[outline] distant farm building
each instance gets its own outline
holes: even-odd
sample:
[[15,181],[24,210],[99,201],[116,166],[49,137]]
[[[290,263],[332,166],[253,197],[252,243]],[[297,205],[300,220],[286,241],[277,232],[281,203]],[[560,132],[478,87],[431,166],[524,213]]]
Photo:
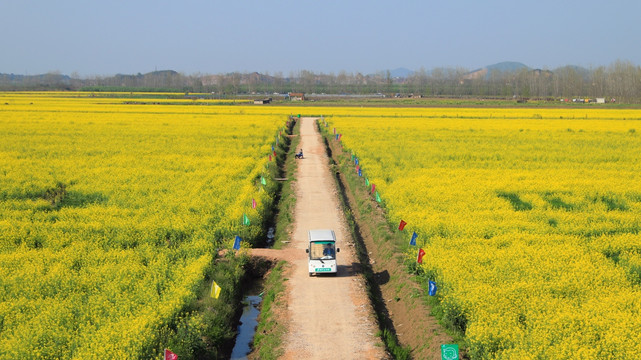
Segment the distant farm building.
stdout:
[[287,94],[287,97],[292,101],[303,101],[305,100],[305,96],[304,93],[297,93],[291,92]]
[[267,104],[271,103],[272,99],[273,98],[269,98],[265,99],[255,100],[252,102],[255,104]]

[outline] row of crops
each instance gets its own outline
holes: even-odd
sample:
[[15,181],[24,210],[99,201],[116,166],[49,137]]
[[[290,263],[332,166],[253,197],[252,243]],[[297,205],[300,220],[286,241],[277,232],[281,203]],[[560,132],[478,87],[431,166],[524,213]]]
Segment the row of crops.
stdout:
[[247,241],[256,241],[263,233],[263,224],[274,194],[272,147],[285,137],[283,129],[288,118],[281,113],[256,113],[242,107],[123,104],[122,100],[99,98],[80,93],[2,93],[0,97],[0,297],[0,359],[43,359],[152,358],[161,355],[163,344],[158,341],[163,332],[178,322],[187,305],[194,302],[218,248],[228,247],[237,234]]
[[398,226],[400,219],[406,221],[407,242],[414,231],[418,234],[416,249],[408,246],[407,257],[415,262],[417,247],[425,250],[421,268],[425,279],[438,283],[438,297],[444,323],[464,333],[469,356],[474,359],[629,359],[641,357],[641,185],[641,110],[477,109],[453,109],[350,109],[326,118],[327,133],[358,160],[363,182],[374,183],[391,224]]

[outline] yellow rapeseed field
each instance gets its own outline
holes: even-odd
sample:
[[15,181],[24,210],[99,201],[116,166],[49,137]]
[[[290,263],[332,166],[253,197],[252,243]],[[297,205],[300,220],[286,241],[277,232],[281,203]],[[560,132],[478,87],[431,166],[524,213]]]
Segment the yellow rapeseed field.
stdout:
[[[1,93],[0,99],[0,290],[0,359],[50,359],[149,358],[157,355],[158,349],[150,349],[161,328],[172,322],[188,302],[192,301],[217,248],[229,247],[236,234],[250,241],[260,233],[265,209],[270,206],[275,185],[269,176],[269,155],[287,118],[281,115],[253,113],[250,108],[213,106],[126,105],[120,100],[93,97],[80,93]],[[242,225],[243,214],[248,215],[251,225]],[[256,199],[257,209],[252,209],[252,199]],[[261,185],[261,177],[267,177],[266,185]]]
[[641,122],[641,110],[571,109],[493,109],[489,108],[397,109],[333,109],[333,116],[325,118],[329,134],[336,130],[345,149],[356,156],[364,179],[376,185],[390,223],[397,227],[401,219],[409,223],[404,231],[408,242],[413,231],[418,234],[417,247],[408,246],[407,258],[415,260],[418,247],[426,251],[422,267],[426,279],[436,281],[444,322],[465,332],[469,356],[475,359],[641,359]]

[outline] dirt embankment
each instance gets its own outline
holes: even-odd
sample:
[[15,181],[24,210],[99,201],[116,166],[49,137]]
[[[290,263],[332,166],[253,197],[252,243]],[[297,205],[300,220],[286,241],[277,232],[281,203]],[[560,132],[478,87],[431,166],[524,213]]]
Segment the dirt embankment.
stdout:
[[[262,249],[250,249],[251,255],[286,261],[290,264],[286,276],[285,308],[276,310],[288,329],[283,341],[284,353],[283,359],[391,359],[378,335],[377,319],[383,319],[386,328],[396,332],[402,346],[410,346],[414,359],[440,359],[440,345],[453,341],[429,313],[429,309],[417,294],[423,291],[406,271],[393,244],[380,237],[380,225],[386,222],[382,210],[373,202],[374,210],[363,216],[358,210],[355,197],[368,198],[366,189],[336,189],[334,176],[331,172],[325,144],[317,129],[314,118],[302,118],[300,132],[301,142],[298,147],[303,149],[306,158],[299,160],[295,186],[297,198],[290,244],[284,250]],[[307,263],[307,230],[324,228],[333,229],[337,237],[339,271],[337,277],[309,277]],[[363,244],[368,254],[371,269],[383,304],[383,316],[377,316],[368,297],[366,284],[356,252],[354,240],[346,223],[339,197],[344,197],[358,226],[356,240]],[[335,159],[342,154],[341,146],[331,145]],[[345,174],[340,174],[341,182],[346,185]]]

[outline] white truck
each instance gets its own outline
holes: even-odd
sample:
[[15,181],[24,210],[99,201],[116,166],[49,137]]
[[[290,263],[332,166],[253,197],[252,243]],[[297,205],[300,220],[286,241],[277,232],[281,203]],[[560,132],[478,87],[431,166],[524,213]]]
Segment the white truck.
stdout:
[[340,251],[340,249],[336,247],[336,238],[333,230],[323,229],[321,230],[312,230],[308,231],[309,243],[308,247],[306,251],[309,255],[309,276],[316,274],[331,274],[335,276],[337,273],[337,268],[336,253]]

